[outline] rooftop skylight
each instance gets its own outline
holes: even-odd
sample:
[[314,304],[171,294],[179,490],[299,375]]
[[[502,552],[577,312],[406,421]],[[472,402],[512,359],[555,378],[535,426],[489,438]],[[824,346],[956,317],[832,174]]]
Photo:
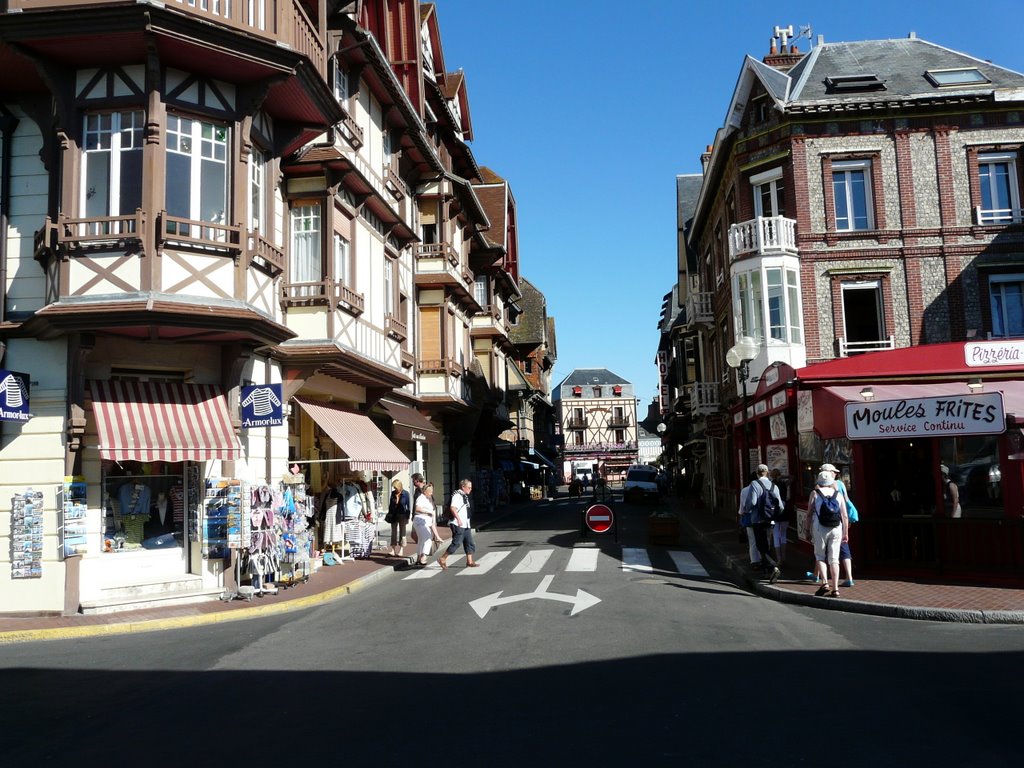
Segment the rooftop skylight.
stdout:
[[886,89],[885,83],[874,74],[859,74],[855,75],[827,77],[825,83],[828,93],[875,91]]
[[989,79],[975,67],[966,68],[935,70],[929,70],[924,73],[935,87],[944,87],[962,85],[975,85],[989,83]]

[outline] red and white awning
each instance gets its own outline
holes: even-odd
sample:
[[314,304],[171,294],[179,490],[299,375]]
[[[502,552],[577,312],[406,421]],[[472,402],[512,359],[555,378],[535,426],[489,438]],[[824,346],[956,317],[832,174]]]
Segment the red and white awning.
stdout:
[[408,469],[411,460],[397,447],[388,438],[367,416],[325,405],[293,398],[323,430],[348,458],[348,466],[355,470],[375,470],[385,472],[396,472]]
[[232,426],[225,398],[217,387],[173,382],[91,381],[90,386],[102,458],[116,461],[165,462],[221,460],[236,460],[240,458],[240,447]]

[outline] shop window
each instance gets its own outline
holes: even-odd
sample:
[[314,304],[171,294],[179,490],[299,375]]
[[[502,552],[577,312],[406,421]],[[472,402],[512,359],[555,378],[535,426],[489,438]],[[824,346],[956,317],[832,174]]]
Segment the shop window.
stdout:
[[[103,466],[103,521],[102,552],[109,555],[184,548],[187,499],[186,492],[186,464],[158,462],[146,463],[104,461]],[[182,572],[186,569],[183,561]]]
[[[196,221],[227,224],[228,154],[229,131],[225,126],[172,114],[167,116],[166,202],[167,212],[172,216]],[[223,230],[201,228],[202,237],[209,239],[224,239]],[[197,235],[184,228],[179,233]]]
[[989,278],[990,307],[992,319],[992,328],[991,337],[996,338],[1024,337],[1024,275],[1019,274],[1011,275],[994,275]]
[[872,230],[874,226],[871,195],[870,160],[834,161],[831,166],[832,172],[832,187],[835,209],[835,229],[840,231]]
[[[133,214],[141,205],[142,173],[142,132],[145,114],[140,110],[86,115],[84,124],[83,151],[83,167],[81,177],[81,209],[86,219]],[[122,234],[116,222],[95,222],[89,225],[89,234]]]
[[[941,462],[949,468],[950,479],[957,485],[962,517],[995,517],[1000,518],[1004,516],[999,444],[1000,435],[969,435],[939,439],[939,453]],[[949,510],[945,508],[937,509],[936,513],[940,515]],[[948,504],[948,499],[940,497],[939,502]]]

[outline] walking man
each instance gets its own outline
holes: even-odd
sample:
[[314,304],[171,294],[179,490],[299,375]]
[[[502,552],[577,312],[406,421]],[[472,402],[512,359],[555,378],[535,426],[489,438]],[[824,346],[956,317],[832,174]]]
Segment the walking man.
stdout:
[[457,552],[460,544],[463,548],[467,559],[466,567],[476,567],[480,565],[473,559],[476,549],[471,526],[471,504],[470,497],[472,490],[472,481],[468,479],[462,479],[458,490],[453,493],[450,502],[448,512],[448,524],[452,534],[452,540],[447,550],[439,557],[438,562],[442,569],[447,570],[447,559],[449,555]]
[[775,503],[775,509],[780,509],[782,504],[781,496],[778,488],[769,477],[769,469],[767,465],[760,464],[757,469],[757,478],[750,484],[746,502],[746,511],[751,512],[751,526],[754,532],[755,543],[768,577],[769,583],[775,584],[780,575],[780,570],[776,561],[771,554],[768,538],[772,520],[764,518],[759,512],[761,508],[760,501],[763,494],[773,494]]

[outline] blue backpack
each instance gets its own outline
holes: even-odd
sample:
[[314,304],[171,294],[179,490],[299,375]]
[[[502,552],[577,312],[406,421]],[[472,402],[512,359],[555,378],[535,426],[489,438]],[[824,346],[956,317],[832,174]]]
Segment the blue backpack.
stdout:
[[833,528],[840,525],[842,521],[840,506],[838,502],[838,489],[830,497],[823,494],[815,487],[815,492],[819,498],[817,513],[818,519],[821,524],[826,527]]
[[777,488],[773,482],[767,490],[759,480],[755,480],[753,484],[760,486],[760,491],[757,495],[756,501],[750,504],[751,520],[753,524],[772,522],[781,516],[782,508],[775,492]]

